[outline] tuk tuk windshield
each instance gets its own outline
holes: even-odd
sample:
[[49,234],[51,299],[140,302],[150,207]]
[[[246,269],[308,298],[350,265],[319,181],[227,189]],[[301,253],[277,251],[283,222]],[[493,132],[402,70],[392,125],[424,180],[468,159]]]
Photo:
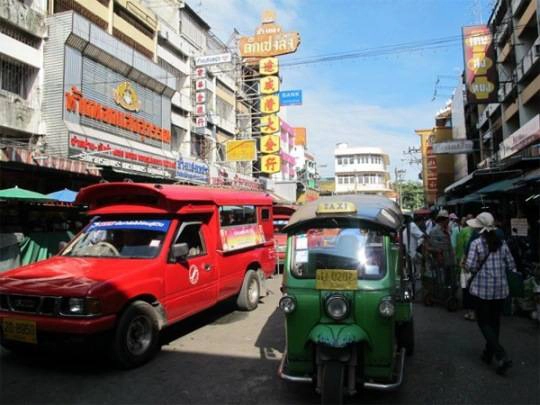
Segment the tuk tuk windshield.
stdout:
[[311,228],[302,233],[292,236],[292,245],[291,268],[292,275],[297,278],[310,279],[315,278],[317,269],[336,270],[357,270],[359,279],[381,279],[385,273],[385,259],[383,245],[383,234],[376,230],[353,228]]
[[161,248],[170,224],[170,220],[160,219],[97,219],[88,225],[79,236],[68,245],[61,255],[65,256],[82,257],[132,258],[139,259],[152,258],[157,256]]

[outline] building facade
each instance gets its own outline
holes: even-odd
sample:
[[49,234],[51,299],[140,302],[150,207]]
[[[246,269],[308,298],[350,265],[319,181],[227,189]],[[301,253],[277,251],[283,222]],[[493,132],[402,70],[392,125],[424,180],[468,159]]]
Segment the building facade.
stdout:
[[334,151],[335,161],[335,191],[337,194],[344,193],[355,193],[385,195],[391,191],[389,181],[390,180],[388,171],[389,161],[388,155],[380,148],[368,147],[351,147],[345,143],[339,143]]

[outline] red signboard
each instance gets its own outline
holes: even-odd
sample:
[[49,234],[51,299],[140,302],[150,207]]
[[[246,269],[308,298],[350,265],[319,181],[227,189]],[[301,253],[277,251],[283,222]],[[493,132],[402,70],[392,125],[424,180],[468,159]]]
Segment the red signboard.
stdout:
[[488,26],[483,25],[463,27],[463,41],[467,98],[468,103],[484,104],[497,102],[498,78],[495,53],[493,45],[493,37]]
[[228,227],[221,230],[221,236],[223,248],[224,251],[228,251],[240,249],[261,244],[265,242],[265,237],[262,228],[257,224],[252,224],[248,225],[241,225]]

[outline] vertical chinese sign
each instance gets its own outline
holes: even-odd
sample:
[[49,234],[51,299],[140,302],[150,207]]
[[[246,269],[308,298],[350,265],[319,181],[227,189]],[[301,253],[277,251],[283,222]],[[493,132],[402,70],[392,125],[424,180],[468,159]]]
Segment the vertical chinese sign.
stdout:
[[195,67],[195,115],[195,127],[202,133],[207,126],[206,107],[206,67]]
[[463,42],[467,99],[468,103],[483,104],[498,102],[497,92],[498,88],[498,75],[495,60],[495,53],[493,45],[493,37],[488,26],[481,25],[471,26],[463,27]]
[[279,62],[276,56],[295,52],[300,44],[300,35],[296,32],[283,32],[281,26],[275,23],[275,12],[268,10],[263,12],[262,23],[257,29],[254,36],[241,37],[239,41],[239,52],[242,57],[251,61],[258,61],[259,69],[259,97],[260,123],[259,127],[260,139],[259,145],[260,159],[260,169],[262,173],[271,174],[281,172],[280,140],[281,129],[278,114],[280,107],[279,86],[280,88],[279,69]]

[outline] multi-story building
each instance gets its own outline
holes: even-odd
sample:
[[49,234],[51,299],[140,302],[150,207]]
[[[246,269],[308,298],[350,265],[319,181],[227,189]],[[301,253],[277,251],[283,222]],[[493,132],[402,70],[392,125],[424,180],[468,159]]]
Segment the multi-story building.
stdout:
[[382,149],[373,147],[351,147],[345,143],[338,143],[334,152],[335,158],[335,193],[356,193],[386,195],[391,190],[389,186],[389,174],[388,170],[389,160],[388,156]]
[[299,203],[303,203],[307,201],[311,201],[318,198],[319,194],[319,178],[320,178],[315,157],[307,148],[307,137],[306,128],[300,127],[294,129],[296,134],[295,143],[292,153],[295,158],[295,167],[297,175],[297,200]]

